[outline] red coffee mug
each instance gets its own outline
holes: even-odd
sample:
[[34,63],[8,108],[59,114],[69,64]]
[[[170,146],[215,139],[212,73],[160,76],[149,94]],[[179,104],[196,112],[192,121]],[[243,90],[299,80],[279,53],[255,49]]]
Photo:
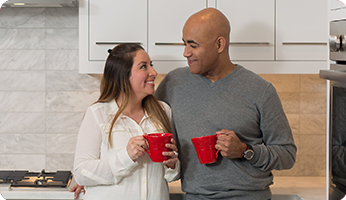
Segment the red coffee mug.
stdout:
[[145,149],[148,154],[153,162],[162,162],[169,159],[171,157],[167,156],[163,156],[162,153],[165,152],[171,151],[172,150],[166,147],[165,146],[166,143],[171,143],[172,134],[170,133],[151,133],[153,134],[143,135],[143,137],[148,141],[149,147],[149,151],[146,149]]
[[216,142],[217,138],[217,134],[213,134],[215,135],[210,135],[206,136],[191,138],[191,140],[196,150],[199,160],[201,164],[207,164],[216,162],[216,161],[218,157],[219,150],[216,150],[215,147]]

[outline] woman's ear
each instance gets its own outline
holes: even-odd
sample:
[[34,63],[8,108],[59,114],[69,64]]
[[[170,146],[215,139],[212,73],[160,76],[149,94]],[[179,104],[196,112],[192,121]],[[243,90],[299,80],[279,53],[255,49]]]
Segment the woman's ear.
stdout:
[[217,47],[218,53],[222,53],[226,47],[227,46],[229,45],[226,45],[226,39],[224,37],[220,36],[218,37],[216,43],[217,41]]

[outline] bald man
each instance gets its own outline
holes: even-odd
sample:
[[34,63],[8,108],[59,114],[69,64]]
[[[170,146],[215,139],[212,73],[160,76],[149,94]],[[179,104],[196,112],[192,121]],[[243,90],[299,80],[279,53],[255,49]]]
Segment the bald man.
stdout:
[[[232,63],[229,57],[230,25],[228,20],[218,9],[206,8],[192,15],[186,22],[183,28],[182,39],[185,45],[183,54],[187,59],[189,67],[179,68],[168,73],[158,87],[156,95],[171,106],[172,110],[182,169],[181,173],[182,189],[186,194],[186,200],[216,199],[263,200],[272,198],[269,186],[273,183],[272,170],[291,169],[295,162],[297,148],[294,142],[291,130],[275,88],[271,84],[252,72],[239,65]],[[221,151],[216,162],[211,164],[200,164],[196,152],[190,138],[209,135],[218,133],[217,141],[215,148]]]

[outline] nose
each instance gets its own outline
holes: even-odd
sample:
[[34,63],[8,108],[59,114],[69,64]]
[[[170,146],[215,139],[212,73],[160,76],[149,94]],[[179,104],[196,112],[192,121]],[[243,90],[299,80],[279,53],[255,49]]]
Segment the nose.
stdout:
[[152,67],[150,67],[149,75],[150,77],[154,77],[154,79],[157,75],[157,74],[156,70]]
[[191,56],[192,53],[191,52],[189,47],[187,46],[189,45],[185,45],[184,52],[183,51],[183,56],[187,58]]

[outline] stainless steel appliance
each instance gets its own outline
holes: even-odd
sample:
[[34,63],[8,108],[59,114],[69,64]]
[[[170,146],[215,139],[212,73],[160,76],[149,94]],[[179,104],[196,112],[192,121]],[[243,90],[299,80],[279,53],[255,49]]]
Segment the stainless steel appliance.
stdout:
[[328,136],[327,141],[328,141],[327,148],[327,167],[328,171],[327,176],[327,189],[328,193],[327,195],[329,200],[340,200],[346,196],[346,20],[337,20],[330,23],[330,70],[320,70],[320,77],[329,80],[329,110],[328,115],[329,123],[327,129]]

